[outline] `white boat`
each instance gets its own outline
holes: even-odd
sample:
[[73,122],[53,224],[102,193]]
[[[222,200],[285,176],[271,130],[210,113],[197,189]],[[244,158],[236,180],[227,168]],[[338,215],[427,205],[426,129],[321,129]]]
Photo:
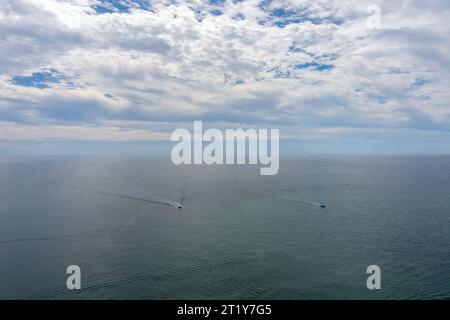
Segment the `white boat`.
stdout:
[[172,206],[179,209],[183,208],[183,205],[175,201],[170,201],[172,200],[168,201],[167,200],[167,204],[168,204]]

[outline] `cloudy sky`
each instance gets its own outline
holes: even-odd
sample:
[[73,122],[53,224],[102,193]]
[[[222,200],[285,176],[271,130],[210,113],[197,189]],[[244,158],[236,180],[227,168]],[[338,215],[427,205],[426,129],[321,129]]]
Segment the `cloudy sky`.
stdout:
[[[297,141],[311,150],[356,152],[361,151],[450,153],[450,4],[448,0],[419,1],[275,0],[0,0],[0,141],[10,144],[26,141],[63,141],[110,142],[155,141],[167,139],[174,128],[191,128],[193,120],[203,120],[207,126],[219,128],[252,127],[279,128],[283,139]],[[375,5],[381,9],[381,24],[375,28],[369,22]]]

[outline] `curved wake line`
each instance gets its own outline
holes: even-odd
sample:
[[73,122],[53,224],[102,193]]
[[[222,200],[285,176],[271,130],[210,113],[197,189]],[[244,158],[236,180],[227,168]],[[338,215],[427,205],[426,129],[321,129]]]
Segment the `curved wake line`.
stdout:
[[146,192],[145,192],[126,181],[127,179],[123,177],[116,172],[115,171],[115,176],[109,173],[101,166],[97,164],[96,166],[99,170],[99,172],[113,181],[113,182],[121,184],[126,187],[139,194],[143,196],[145,198],[138,198],[141,199],[146,199],[147,195],[155,199],[158,199],[154,201],[167,203],[167,204],[171,205],[169,202],[156,195]]
[[71,238],[71,236],[57,236],[53,237],[49,237],[31,238],[25,238],[9,240],[2,240],[1,239],[0,244],[7,244],[20,242],[37,241],[43,241],[58,240],[66,238]]
[[[245,263],[245,261],[235,258],[229,260],[224,262],[205,264],[199,264],[191,265],[186,267],[176,268],[169,270],[166,269],[156,270],[150,273],[139,273],[108,280],[106,281],[95,283],[80,290],[81,293],[92,293],[96,291],[104,290],[107,288],[124,288],[131,285],[140,284],[145,281],[164,281],[170,279],[184,278],[188,275],[194,274],[197,272],[205,272],[209,274],[213,271],[228,270],[234,268],[236,268]],[[39,299],[49,299],[68,296],[75,293],[76,291],[70,291],[66,289],[56,289],[49,293],[44,293],[35,295],[27,298],[32,300]]]
[[276,198],[282,200],[296,202],[300,203],[304,203],[312,205],[319,207],[323,206],[322,205],[321,203],[305,199],[297,198],[284,197],[268,193],[267,193],[252,191],[254,193],[263,196],[271,197]]
[[185,179],[183,184],[182,195],[180,199],[180,204],[183,205],[184,201],[186,198],[186,194],[187,182],[187,178],[189,177],[185,176]]
[[[252,191],[245,189],[241,187],[237,187],[238,189],[265,197],[270,197],[275,198],[281,200],[294,202],[299,203],[309,204],[314,206],[323,208],[324,206],[323,204],[315,201],[299,198],[294,198],[279,196],[274,194],[256,191]],[[218,172],[228,177],[226,174],[217,168],[213,166]],[[234,180],[237,184],[237,177],[235,177]]]
[[9,244],[22,242],[39,241],[48,241],[66,239],[71,239],[85,237],[95,237],[100,235],[102,234],[90,234],[70,235],[65,235],[46,237],[22,238],[7,240],[0,240],[0,244]]
[[60,184],[61,183],[50,182],[45,180],[42,182],[52,185],[64,187],[82,191],[87,191],[97,193],[114,197],[121,198],[150,203],[169,206],[174,207],[175,205],[170,201],[159,201],[142,198],[131,196],[119,194],[97,190],[84,188],[80,188],[75,186]]

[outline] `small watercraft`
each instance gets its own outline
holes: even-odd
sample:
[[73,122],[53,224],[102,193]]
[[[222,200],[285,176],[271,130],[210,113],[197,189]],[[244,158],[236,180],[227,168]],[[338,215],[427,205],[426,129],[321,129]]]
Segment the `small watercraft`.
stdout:
[[176,208],[181,209],[183,208],[183,205],[182,204],[175,201],[170,201],[172,200],[168,201],[167,200],[167,204],[168,204]]

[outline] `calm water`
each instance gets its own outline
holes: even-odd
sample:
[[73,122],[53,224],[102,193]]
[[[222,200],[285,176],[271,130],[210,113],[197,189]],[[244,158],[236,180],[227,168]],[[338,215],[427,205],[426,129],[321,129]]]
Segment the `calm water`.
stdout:
[[[213,167],[201,166],[176,167],[168,161],[142,157],[75,158],[71,157],[0,158],[0,298],[67,299],[112,299],[119,298],[142,299],[354,299],[435,299],[450,298],[450,157],[334,157],[281,159],[280,174],[270,177],[260,177],[258,168],[250,166]],[[380,265],[382,272],[382,290],[370,291],[366,288],[366,267],[372,264]],[[75,264],[82,269],[82,291],[66,290],[66,267]],[[117,196],[122,195],[161,201],[183,201],[183,210]],[[325,202],[328,208],[322,209],[313,203]]]

